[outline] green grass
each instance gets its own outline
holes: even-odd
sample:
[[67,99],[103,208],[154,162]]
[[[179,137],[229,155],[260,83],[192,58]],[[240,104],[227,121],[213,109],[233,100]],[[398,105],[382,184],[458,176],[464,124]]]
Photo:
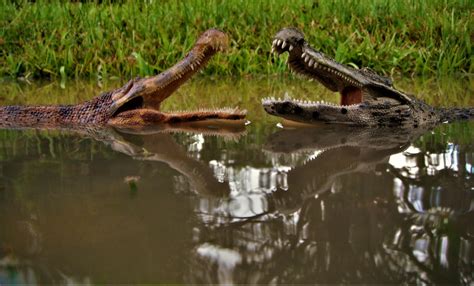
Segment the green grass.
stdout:
[[472,0],[399,0],[395,1],[377,0],[356,1],[352,0],[311,1],[303,0],[281,1],[208,0],[125,2],[120,4],[114,3],[63,3],[59,1],[39,1],[35,3],[0,0],[0,76],[66,79],[70,77],[106,78],[115,77],[127,78],[137,75],[149,75],[164,70],[181,58],[192,45],[199,33],[213,26],[228,32],[232,40],[228,54],[218,56],[203,72],[209,75],[250,75],[273,74],[287,71],[284,61],[275,59],[270,55],[271,37],[282,27],[294,26],[304,31],[309,42],[315,47],[342,62],[360,67],[367,66],[385,74],[439,74],[474,73],[472,42],[474,35],[472,15],[474,5]]

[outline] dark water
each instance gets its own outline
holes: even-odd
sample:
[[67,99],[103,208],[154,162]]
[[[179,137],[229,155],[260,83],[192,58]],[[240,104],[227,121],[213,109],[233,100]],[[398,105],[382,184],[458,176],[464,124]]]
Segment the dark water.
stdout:
[[[198,130],[150,130],[146,134],[114,129],[61,130],[0,130],[0,284],[13,283],[126,283],[130,282],[260,284],[303,283],[474,283],[474,121],[442,125],[433,130],[381,130],[320,126],[313,128],[277,128],[278,120],[265,115],[259,105],[259,99],[264,96],[288,93],[299,97],[330,96],[312,83],[274,79],[256,81],[194,82],[186,86],[167,104],[167,108],[192,108],[200,105],[209,106],[238,105],[248,108],[251,124],[243,128],[214,129],[212,135],[203,134]],[[65,91],[55,84],[39,86],[5,85],[0,103],[60,103],[80,101],[96,93],[98,88],[88,85],[69,83]],[[407,90],[424,91],[430,103],[442,105],[473,105],[471,80],[448,80],[446,84],[431,80],[402,85]]]

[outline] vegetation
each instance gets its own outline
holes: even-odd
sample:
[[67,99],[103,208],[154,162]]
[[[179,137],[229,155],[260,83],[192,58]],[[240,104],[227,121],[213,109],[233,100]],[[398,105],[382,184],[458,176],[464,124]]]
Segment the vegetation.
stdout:
[[110,3],[106,1],[80,3],[56,1],[40,1],[36,2],[0,0],[2,8],[0,12],[0,76],[45,78],[88,77],[92,78],[129,77],[156,73],[175,63],[192,45],[199,33],[211,27],[216,27],[228,32],[232,40],[229,53],[217,57],[203,73],[216,75],[256,75],[286,72],[285,61],[275,59],[270,55],[271,37],[282,27],[292,26],[300,28],[315,47],[343,62],[359,67],[368,66],[381,73],[428,74],[474,73],[474,60],[471,43],[474,36],[472,16],[474,5],[473,0],[401,0],[397,1],[375,0],[339,0],[317,1],[301,0],[281,1],[203,0],[173,1],[125,1],[121,3]]

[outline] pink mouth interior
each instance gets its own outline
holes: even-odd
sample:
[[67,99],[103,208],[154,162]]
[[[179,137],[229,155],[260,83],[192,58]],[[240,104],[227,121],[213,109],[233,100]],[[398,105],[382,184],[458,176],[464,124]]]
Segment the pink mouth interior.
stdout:
[[362,93],[360,89],[355,87],[345,87],[341,92],[341,100],[340,104],[343,105],[348,105],[357,104],[362,102]]

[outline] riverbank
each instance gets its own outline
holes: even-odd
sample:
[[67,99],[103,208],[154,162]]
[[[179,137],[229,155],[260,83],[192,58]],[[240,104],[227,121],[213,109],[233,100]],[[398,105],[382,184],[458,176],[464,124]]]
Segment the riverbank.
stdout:
[[199,33],[211,27],[216,27],[228,32],[232,40],[228,54],[217,56],[203,72],[210,75],[233,75],[237,76],[271,74],[287,72],[284,60],[274,58],[270,53],[271,36],[282,27],[293,26],[304,31],[308,40],[312,45],[341,62],[359,67],[368,66],[383,74],[411,74],[438,75],[474,72],[472,52],[473,22],[471,18],[474,5],[471,1],[458,0],[452,1],[383,1],[379,0],[353,1],[251,1],[244,2],[236,0],[220,1],[191,0],[187,1],[148,1],[144,3],[129,2],[122,4],[111,4],[42,2],[15,4],[3,0],[0,15],[0,35],[1,57],[0,76],[38,78],[99,78],[144,76],[160,72],[180,59],[192,45]]

